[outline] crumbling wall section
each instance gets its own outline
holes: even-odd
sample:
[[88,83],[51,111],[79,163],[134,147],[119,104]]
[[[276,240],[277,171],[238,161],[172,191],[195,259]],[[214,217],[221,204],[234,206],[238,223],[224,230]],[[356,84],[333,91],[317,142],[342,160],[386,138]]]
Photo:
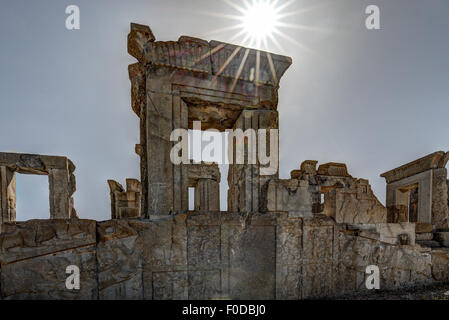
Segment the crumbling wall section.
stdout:
[[[269,214],[236,214],[214,212],[205,214],[180,214],[172,216],[161,216],[151,220],[126,219],[101,222],[85,220],[63,220],[29,221],[25,223],[6,224],[4,233],[0,235],[0,298],[5,299],[214,299],[220,298],[243,299],[296,299],[334,297],[365,291],[366,267],[373,264],[380,268],[382,291],[430,284],[449,280],[447,269],[448,252],[441,249],[435,250],[418,246],[388,244],[376,239],[362,236],[320,213],[310,218],[289,217],[287,213]],[[81,289],[72,291],[65,287],[67,265],[78,265],[81,276]]]
[[387,222],[387,209],[380,202],[374,194],[367,180],[363,179],[359,179],[352,185],[350,189],[341,188],[333,189],[325,194],[324,209],[325,214],[334,218],[337,223],[364,224],[374,224]]

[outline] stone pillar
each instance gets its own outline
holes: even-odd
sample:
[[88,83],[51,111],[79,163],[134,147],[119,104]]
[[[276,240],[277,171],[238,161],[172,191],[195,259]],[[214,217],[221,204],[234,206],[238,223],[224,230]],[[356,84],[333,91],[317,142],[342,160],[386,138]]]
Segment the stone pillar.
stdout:
[[[245,140],[238,141],[230,133],[229,137],[228,148],[233,148],[232,154],[233,158],[229,166],[228,181],[229,186],[228,195],[228,210],[234,212],[253,212],[266,211],[264,205],[269,181],[274,178],[278,178],[279,151],[277,138],[275,145],[270,145],[269,129],[278,129],[278,115],[277,111],[271,110],[251,110],[245,109],[241,114],[233,127],[235,135],[240,128],[246,135]],[[274,152],[276,157],[276,173],[269,175],[261,175],[261,171],[262,167],[259,161],[259,151],[258,130],[267,128],[266,147],[267,153]],[[237,163],[238,148],[244,148],[244,164]],[[249,129],[253,129],[256,134],[251,136]],[[251,142],[255,148],[251,150]],[[249,155],[253,159],[248,159]]]
[[209,179],[199,179],[197,184],[195,188],[195,211],[207,212],[214,211],[220,211],[220,203],[219,184],[217,181]]
[[4,166],[0,166],[0,227],[2,223],[17,221],[16,220],[16,180],[14,171]]
[[148,209],[148,205],[146,201],[148,197],[148,175],[147,170],[148,166],[147,155],[146,121],[146,69],[144,65],[140,63],[129,65],[129,78],[131,82],[131,92],[132,110],[136,113],[140,120],[140,143],[135,145],[135,152],[139,155],[140,159],[141,189],[142,187],[141,196],[142,194],[141,208],[142,212],[147,212]]
[[71,196],[69,188],[69,176],[67,170],[59,169],[49,169],[49,177],[48,175],[49,183],[50,205],[50,219],[66,219],[70,218],[71,214],[72,205],[70,200]]
[[146,151],[148,183],[148,210],[147,215],[166,215],[173,213],[186,212],[188,209],[188,197],[187,174],[186,165],[181,164],[176,165],[171,162],[170,155],[171,150],[176,142],[170,141],[170,136],[173,130],[178,129],[188,129],[187,105],[179,96],[175,96],[170,93],[159,93],[163,89],[158,87],[159,82],[155,79],[150,80],[148,79],[147,83],[151,83],[147,88],[148,93],[146,125],[147,139],[146,143],[147,145]]
[[170,141],[170,133],[177,128],[188,128],[187,107],[179,97],[173,95],[170,76],[173,69],[163,67],[158,68],[150,64],[146,56],[149,45],[156,40],[150,27],[131,23],[131,30],[128,36],[128,53],[140,62],[129,66],[129,77],[132,84],[131,88],[132,108],[140,119],[140,144],[136,145],[136,152],[141,157],[142,210],[145,217],[153,215],[165,215],[175,212],[182,212],[188,209],[188,198],[187,179],[183,165],[174,166],[170,160],[170,151],[174,143]]

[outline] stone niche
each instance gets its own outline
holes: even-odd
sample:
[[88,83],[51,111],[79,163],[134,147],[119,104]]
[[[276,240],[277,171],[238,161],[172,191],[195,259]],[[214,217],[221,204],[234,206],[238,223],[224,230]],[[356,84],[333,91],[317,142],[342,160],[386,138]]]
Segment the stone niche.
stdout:
[[[142,213],[145,217],[175,213],[184,213],[188,211],[189,164],[174,165],[170,160],[170,152],[175,142],[169,139],[173,129],[191,129],[194,121],[201,121],[202,129],[214,128],[220,131],[227,129],[246,128],[263,129],[278,128],[278,117],[277,110],[279,81],[292,62],[291,58],[257,50],[242,47],[216,41],[207,41],[182,35],[177,41],[157,41],[148,26],[132,24],[128,39],[128,52],[139,61],[129,66],[129,75],[131,82],[132,110],[140,117],[140,142],[135,149],[141,160],[142,204]],[[230,165],[228,180],[232,181],[228,200],[233,210],[241,212],[258,212],[264,178],[260,178],[260,165]],[[199,181],[212,196],[216,191],[213,181]],[[242,114],[251,114],[253,122]],[[240,175],[244,181],[234,179]]]
[[77,216],[74,208],[73,195],[76,189],[76,182],[74,174],[75,168],[74,164],[66,157],[39,155],[29,154],[7,153],[0,153],[0,224],[8,222],[14,222],[16,219],[16,185],[15,174],[47,175],[49,180],[50,219],[69,219]]
[[449,214],[447,180],[447,170],[445,167],[449,158],[449,154],[442,151],[438,151],[389,171],[380,175],[386,179],[387,185],[386,203],[388,212],[387,217],[388,222],[396,223],[403,222],[413,222],[423,224],[431,224],[434,230],[447,230]]

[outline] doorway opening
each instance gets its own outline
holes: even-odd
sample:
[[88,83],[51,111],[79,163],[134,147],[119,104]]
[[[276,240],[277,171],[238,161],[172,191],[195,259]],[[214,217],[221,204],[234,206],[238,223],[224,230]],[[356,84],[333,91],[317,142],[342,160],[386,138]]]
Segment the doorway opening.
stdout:
[[26,221],[32,219],[50,219],[49,196],[49,187],[48,176],[44,175],[37,175],[17,174],[16,172],[16,197],[17,201],[16,208],[16,221]]

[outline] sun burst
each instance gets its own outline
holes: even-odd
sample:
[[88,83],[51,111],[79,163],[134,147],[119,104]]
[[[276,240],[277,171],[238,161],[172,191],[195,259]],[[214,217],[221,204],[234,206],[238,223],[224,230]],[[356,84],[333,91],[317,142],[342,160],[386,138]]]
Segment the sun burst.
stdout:
[[279,16],[276,11],[275,3],[267,0],[254,0],[253,3],[248,5],[245,9],[245,11],[242,17],[242,27],[251,45],[255,45],[256,47],[260,47],[262,43],[266,42],[268,37],[272,36],[274,32],[278,32],[277,28],[279,27]]
[[230,39],[232,41],[239,40],[243,46],[250,47],[262,50],[268,50],[269,43],[273,43],[278,49],[283,50],[276,38],[279,35],[283,36],[284,34],[280,29],[287,26],[281,22],[281,18],[289,14],[282,12],[287,8],[296,0],[289,0],[280,5],[278,0],[243,0],[243,6],[237,4],[231,0],[224,0],[226,3],[239,12],[239,15],[224,15],[225,18],[229,18],[238,21],[239,23],[226,29],[228,30],[237,29],[237,33]]
[[[209,35],[216,35],[222,33],[234,32],[234,34],[226,39],[227,42],[238,43],[242,46],[266,51],[273,51],[273,47],[282,52],[284,51],[281,44],[287,42],[295,45],[308,52],[314,52],[310,48],[299,42],[297,38],[289,35],[288,29],[299,31],[304,31],[327,32],[325,30],[310,26],[298,24],[298,16],[305,13],[323,6],[327,3],[316,4],[306,8],[300,8],[292,9],[297,0],[240,0],[237,5],[236,0],[222,0],[238,13],[222,13],[204,12],[204,14],[232,20],[237,23],[218,29],[210,30]],[[296,22],[292,23],[284,20],[290,18],[294,18]]]

